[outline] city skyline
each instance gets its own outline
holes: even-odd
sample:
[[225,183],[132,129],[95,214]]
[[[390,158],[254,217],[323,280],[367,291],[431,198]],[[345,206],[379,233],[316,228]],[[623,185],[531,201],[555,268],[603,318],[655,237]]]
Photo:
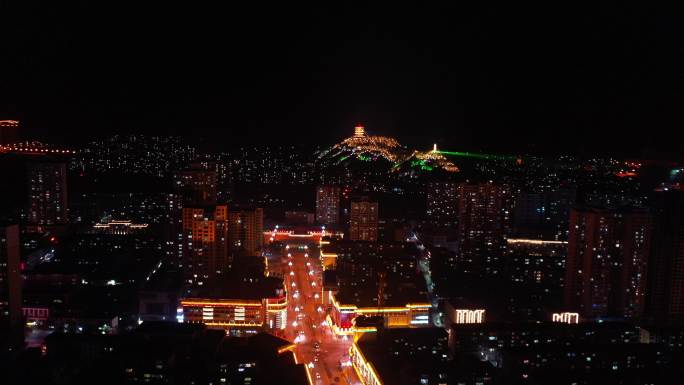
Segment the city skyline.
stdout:
[[20,3],[0,6],[3,59],[0,63],[0,369],[3,384],[88,385],[541,385],[677,385],[684,379],[684,143],[675,134],[684,123],[684,48],[684,25],[668,10],[641,5],[491,3],[324,5],[226,3],[224,9],[187,1],[182,5],[118,2],[114,4]]
[[[378,135],[393,136],[412,146],[429,146],[435,142],[458,151],[467,150],[562,152],[598,151],[632,156],[659,151],[667,156],[682,150],[681,145],[669,139],[669,133],[683,124],[678,109],[682,96],[681,64],[684,54],[675,43],[684,31],[664,10],[643,11],[629,5],[588,10],[549,6],[547,18],[539,18],[526,7],[462,5],[412,8],[403,7],[277,8],[262,11],[245,5],[212,15],[209,9],[137,6],[132,13],[126,4],[110,9],[77,5],[66,7],[8,6],[17,17],[3,24],[10,38],[0,82],[6,90],[0,98],[0,118],[22,120],[29,136],[53,141],[84,142],[97,133],[185,135],[198,131],[209,142],[223,141],[230,148],[238,137],[241,142],[333,143],[355,124],[362,123]],[[660,134],[640,136],[641,132],[654,130]],[[183,29],[173,28],[182,19]],[[117,28],[123,20],[127,28]]]

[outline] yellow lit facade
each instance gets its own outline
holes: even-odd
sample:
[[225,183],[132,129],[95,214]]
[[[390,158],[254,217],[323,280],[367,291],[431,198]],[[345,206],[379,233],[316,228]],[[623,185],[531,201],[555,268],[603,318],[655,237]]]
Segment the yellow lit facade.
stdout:
[[355,341],[350,348],[350,356],[352,364],[360,380],[363,385],[379,385],[383,384],[378,375],[377,372],[371,363],[367,361]]
[[271,299],[255,300],[244,300],[189,298],[181,302],[184,323],[203,323],[212,328],[229,329],[252,329],[256,330],[265,329],[284,329],[287,323],[287,301],[285,297]]
[[423,327],[430,325],[429,317],[429,313],[431,306],[429,303],[410,303],[403,306],[387,307],[358,307],[355,305],[344,305],[339,303],[331,292],[328,292],[329,299],[333,306],[333,310],[327,321],[336,335],[351,335],[357,333],[361,333],[375,331],[373,327],[356,328],[355,321],[358,316],[382,316],[384,319],[384,326],[390,328]]

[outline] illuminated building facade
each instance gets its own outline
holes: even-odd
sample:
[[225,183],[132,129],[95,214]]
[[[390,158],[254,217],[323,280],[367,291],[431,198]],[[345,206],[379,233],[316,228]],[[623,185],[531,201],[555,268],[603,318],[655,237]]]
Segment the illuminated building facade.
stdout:
[[231,252],[242,255],[253,256],[259,255],[263,246],[263,208],[246,208],[232,207],[229,213],[228,237]]
[[18,137],[19,125],[19,121],[13,120],[0,120],[0,145],[6,145],[15,143],[19,141]]
[[571,324],[575,324],[579,323],[579,313],[573,312],[564,312],[560,313],[553,313],[552,316],[552,322],[557,322]]
[[480,323],[484,322],[484,317],[485,309],[470,310],[472,309],[455,309],[456,317],[456,321],[455,323],[459,324],[463,324]]
[[578,311],[583,318],[613,317],[638,318],[642,316],[646,297],[647,273],[651,251],[652,223],[652,216],[647,210],[633,209],[618,210],[591,208],[576,208],[571,211],[564,293],[566,308]]
[[39,232],[43,231],[47,228],[54,226],[65,225],[68,221],[67,178],[67,172],[66,163],[61,162],[41,161],[36,161],[28,163],[28,190],[29,194],[28,213],[28,221],[30,228]]
[[20,267],[20,250],[19,225],[0,225],[0,321],[4,329],[11,328],[22,330],[22,283]]
[[110,234],[119,235],[126,235],[135,233],[143,231],[148,228],[148,224],[140,223],[134,223],[129,220],[111,220],[104,223],[97,223],[93,226],[92,231],[96,233]]
[[228,207],[224,205],[219,205],[208,208],[182,208],[182,232],[181,249],[183,264],[184,279],[186,283],[195,286],[201,286],[216,276],[225,272],[230,267],[230,257],[228,247]]
[[497,185],[490,182],[477,184],[461,183],[458,187],[458,217],[457,238],[459,246],[459,261],[464,272],[488,275],[496,275],[501,273],[501,259],[506,247],[505,239],[510,218],[510,191],[506,187]]
[[446,301],[444,311],[449,323],[458,325],[461,324],[479,324],[485,322],[485,310],[481,307],[466,303],[459,299],[455,299],[448,301]]
[[457,193],[458,195],[457,184],[454,182],[430,182],[428,186],[426,194],[427,196],[427,217],[441,222],[455,222],[457,218]]
[[338,335],[348,335],[372,331],[375,328],[357,328],[355,322],[358,317],[363,316],[368,317],[379,316],[383,317],[383,326],[387,328],[412,328],[427,327],[431,326],[429,315],[432,306],[428,303],[408,303],[402,306],[388,306],[374,307],[370,306],[360,307],[353,305],[341,304],[337,302],[334,295],[329,292],[330,300],[333,304],[333,310],[328,319],[334,333]]
[[309,228],[295,230],[279,229],[275,229],[271,231],[264,231],[263,236],[263,243],[278,242],[282,242],[288,245],[306,246],[312,244],[324,245],[329,244],[331,239],[341,239],[344,237],[344,233],[340,232],[335,232],[321,229],[317,225]]
[[321,224],[326,225],[335,225],[339,223],[340,211],[340,192],[341,190],[339,186],[318,186],[316,190],[316,221]]
[[181,301],[183,312],[184,322],[193,323],[204,323],[211,327],[215,326],[220,327],[256,327],[260,328],[264,322],[265,314],[263,301],[255,300],[250,301],[242,300],[216,300],[200,298],[188,298]]
[[349,239],[353,241],[378,241],[378,202],[371,201],[366,197],[362,197],[351,202],[351,211],[349,231]]
[[281,278],[263,276],[242,282],[232,282],[209,289],[198,290],[189,297],[181,301],[183,323],[202,323],[211,328],[223,329],[234,335],[239,335],[245,333],[255,333],[262,330],[283,330],[287,324],[287,299]]

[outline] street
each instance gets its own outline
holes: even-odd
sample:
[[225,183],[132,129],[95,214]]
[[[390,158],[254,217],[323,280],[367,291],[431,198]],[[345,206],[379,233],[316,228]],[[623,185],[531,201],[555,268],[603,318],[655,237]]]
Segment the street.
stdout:
[[285,251],[284,263],[269,267],[283,269],[284,281],[288,291],[288,325],[285,331],[285,336],[296,343],[297,347],[295,352],[298,362],[306,364],[309,369],[313,383],[317,385],[334,384],[345,384],[352,385],[361,384],[350,364],[348,352],[352,342],[352,336],[336,337],[325,322],[326,310],[322,304],[322,267],[316,253],[308,254],[309,250],[302,247],[294,246]]

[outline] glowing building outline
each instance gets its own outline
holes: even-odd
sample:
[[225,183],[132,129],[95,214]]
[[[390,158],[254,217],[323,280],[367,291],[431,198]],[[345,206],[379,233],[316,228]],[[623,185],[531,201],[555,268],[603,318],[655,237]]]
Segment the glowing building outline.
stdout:
[[575,312],[563,312],[559,313],[553,313],[552,316],[552,322],[564,323],[571,324],[578,324],[579,322],[579,313]]
[[484,322],[485,309],[455,309],[456,317],[455,324],[477,324]]

